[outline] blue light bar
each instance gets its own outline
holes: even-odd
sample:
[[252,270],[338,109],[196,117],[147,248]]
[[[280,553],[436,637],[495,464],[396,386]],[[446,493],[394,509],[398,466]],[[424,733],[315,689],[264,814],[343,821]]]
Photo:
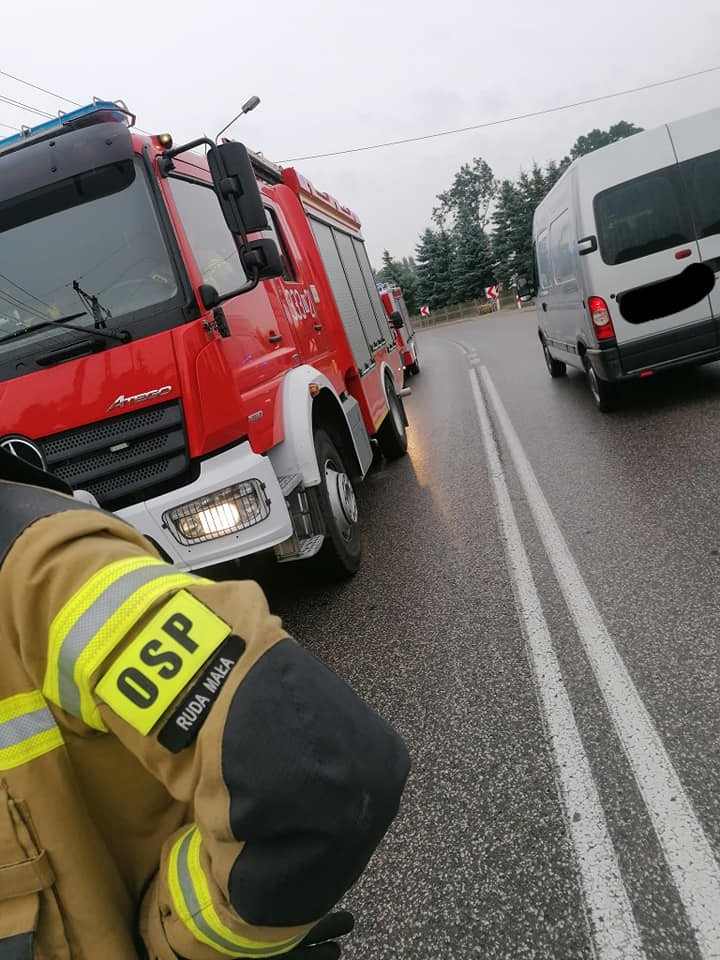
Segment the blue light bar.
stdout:
[[123,123],[130,127],[135,123],[135,117],[122,101],[110,101],[94,100],[93,103],[66,113],[60,112],[56,118],[47,121],[35,127],[22,127],[20,133],[0,140],[0,154],[14,150],[27,143],[46,139],[71,130],[104,122],[116,122]]

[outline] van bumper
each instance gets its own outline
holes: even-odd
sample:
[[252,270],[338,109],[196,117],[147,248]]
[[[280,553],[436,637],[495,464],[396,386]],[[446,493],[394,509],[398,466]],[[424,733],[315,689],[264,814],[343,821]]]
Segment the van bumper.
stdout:
[[601,349],[595,349],[587,348],[585,356],[592,366],[597,376],[602,379],[608,381],[617,381],[626,377],[621,366],[619,350],[617,346],[612,347],[605,347]]
[[720,360],[720,338],[716,322],[712,318],[699,323],[645,337],[627,344],[588,349],[586,354],[597,376],[608,381],[626,380],[635,378],[645,371],[658,371],[676,367],[697,365]]

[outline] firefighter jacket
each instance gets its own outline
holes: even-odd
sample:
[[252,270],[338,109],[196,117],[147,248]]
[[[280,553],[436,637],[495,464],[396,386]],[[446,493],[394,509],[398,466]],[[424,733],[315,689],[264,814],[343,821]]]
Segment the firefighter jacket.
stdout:
[[216,583],[168,567],[141,536],[120,520],[55,491],[0,480],[0,960],[126,960],[147,955],[152,960],[216,960],[221,957],[269,957],[289,951],[358,878],[395,815],[408,769],[407,753],[398,735],[322,663],[290,639],[253,582]]

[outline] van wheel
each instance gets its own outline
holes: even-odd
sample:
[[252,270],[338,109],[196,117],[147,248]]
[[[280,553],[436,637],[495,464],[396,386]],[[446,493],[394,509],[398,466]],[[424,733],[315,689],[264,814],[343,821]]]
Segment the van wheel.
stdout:
[[398,459],[407,453],[407,438],[404,409],[401,400],[398,396],[393,383],[388,377],[387,384],[388,412],[378,432],[377,437],[381,453],[388,459]]
[[315,562],[322,568],[323,574],[334,579],[342,579],[353,575],[359,569],[361,558],[361,545],[357,502],[351,480],[341,456],[331,437],[323,429],[316,429],[314,443],[320,474],[319,502],[326,532],[325,540]]
[[549,373],[552,378],[558,378],[566,375],[567,368],[565,363],[556,359],[551,355],[545,342],[542,342],[542,347],[546,365]]
[[594,402],[596,408],[601,412],[609,412],[617,408],[618,401],[618,388],[616,384],[612,384],[598,377],[589,361],[585,357],[583,361],[590,389]]

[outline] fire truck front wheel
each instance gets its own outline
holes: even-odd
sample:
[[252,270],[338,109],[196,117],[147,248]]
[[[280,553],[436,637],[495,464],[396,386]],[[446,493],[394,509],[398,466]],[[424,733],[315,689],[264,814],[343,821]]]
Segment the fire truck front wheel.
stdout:
[[392,382],[387,377],[387,390],[388,412],[379,429],[377,437],[381,452],[388,459],[396,459],[406,454],[407,448],[406,418],[404,408]]
[[357,503],[353,486],[342,458],[334,441],[323,429],[317,429],[314,438],[315,448],[321,477],[319,499],[326,532],[325,541],[317,559],[328,575],[341,578],[351,576],[358,570],[361,559],[361,546]]

